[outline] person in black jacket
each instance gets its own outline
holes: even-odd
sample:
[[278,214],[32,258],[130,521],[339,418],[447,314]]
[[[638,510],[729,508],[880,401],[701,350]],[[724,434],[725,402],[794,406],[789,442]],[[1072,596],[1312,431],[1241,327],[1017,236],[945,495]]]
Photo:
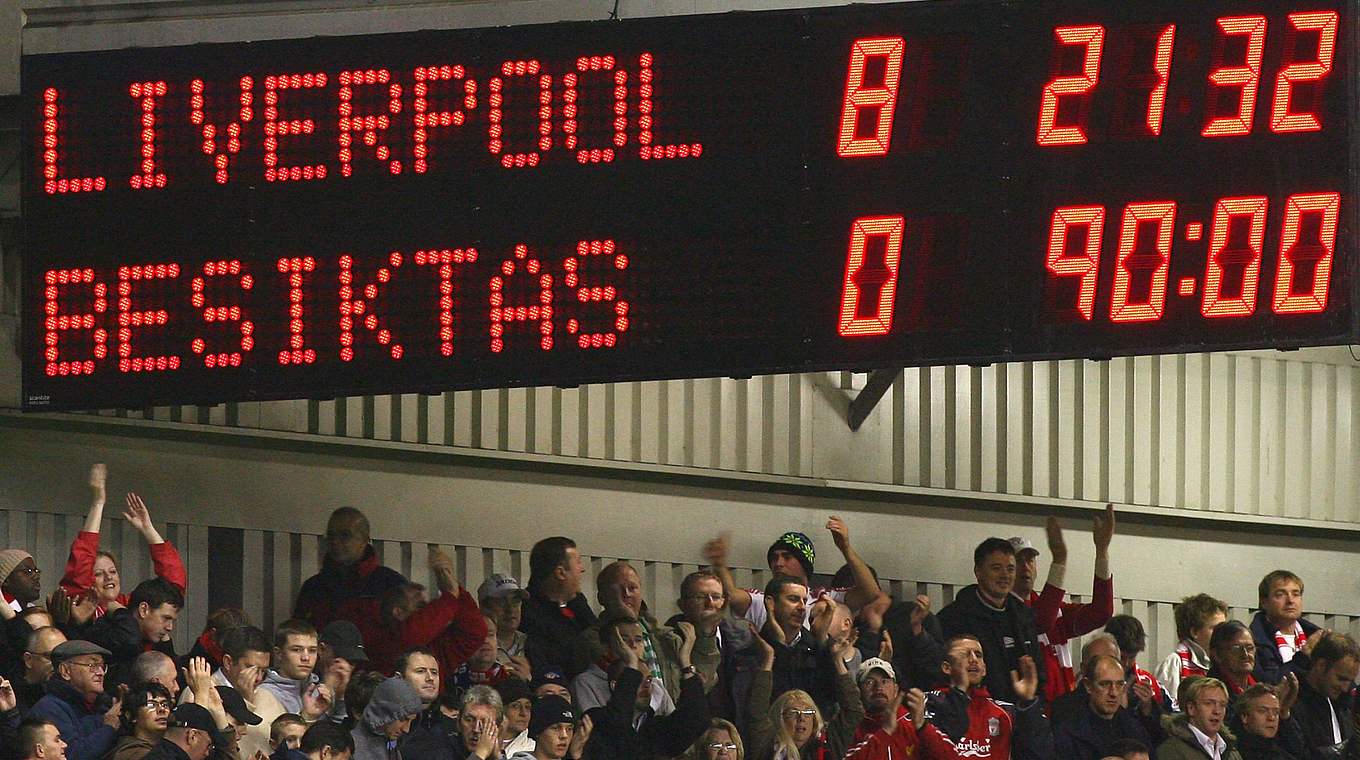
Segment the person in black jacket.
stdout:
[[1345,758],[1355,730],[1351,717],[1355,701],[1354,684],[1360,673],[1360,647],[1350,636],[1340,633],[1328,633],[1313,644],[1308,672],[1300,680],[1298,701],[1292,712],[1299,725],[1312,758]]
[[[587,756],[617,760],[642,760],[673,757],[684,753],[708,726],[709,714],[702,681],[689,659],[698,636],[690,623],[680,622],[677,629],[684,638],[678,652],[682,674],[681,693],[674,712],[665,716],[656,716],[651,709],[650,675],[641,673],[641,662],[633,649],[620,642],[616,648],[622,658],[611,664],[609,672],[612,690],[608,704],[587,712],[593,723],[593,731],[586,747]],[[613,628],[614,635],[618,637],[618,628]]]
[[1124,669],[1119,659],[1107,656],[1096,656],[1083,665],[1082,682],[1088,697],[1085,709],[1054,729],[1054,745],[1057,756],[1066,760],[1099,760],[1112,754],[1114,745],[1123,740],[1132,739],[1146,746],[1152,746],[1162,738],[1159,723],[1160,713],[1153,711],[1140,716],[1135,709],[1121,705],[1127,686]]
[[1309,669],[1309,652],[1319,639],[1319,627],[1303,617],[1303,582],[1298,576],[1288,570],[1275,570],[1265,576],[1259,584],[1258,594],[1261,607],[1252,620],[1250,630],[1257,649],[1253,676],[1257,682],[1277,684],[1290,672],[1300,677]]
[[1257,683],[1245,690],[1237,699],[1231,727],[1238,739],[1238,751],[1244,760],[1309,760],[1311,756],[1306,749],[1298,723],[1291,715],[1292,702],[1298,697],[1297,680],[1292,685],[1284,684],[1280,687]]
[[974,551],[974,570],[977,583],[959,591],[954,602],[940,611],[940,623],[946,640],[962,634],[974,635],[982,644],[988,669],[984,685],[994,698],[1007,702],[1018,701],[1009,676],[1014,671],[1019,671],[1021,657],[1030,656],[1036,664],[1040,695],[1044,694],[1046,679],[1043,654],[1032,610],[1012,594],[1016,570],[1015,550],[1007,540],[993,537],[982,542]]
[[568,538],[557,536],[539,540],[530,552],[529,598],[524,602],[520,628],[527,636],[526,650],[533,673],[553,670],[573,676],[577,674],[571,670],[577,640],[582,631],[595,626],[598,620],[585,597],[580,591],[584,567],[575,542]]
[[[943,643],[945,638],[938,618],[930,612],[931,600],[927,595],[917,595],[914,600],[902,601],[886,595],[864,606],[857,617],[856,625],[859,635],[857,646],[866,659],[878,656],[885,640],[891,645],[894,670],[904,678],[901,683],[904,688],[917,688],[928,690],[943,683],[938,667],[944,656]],[[831,580],[832,587],[844,587],[853,583],[852,569],[848,564],[841,567]],[[868,565],[868,570],[877,582],[876,570]]]
[[133,591],[128,606],[105,615],[90,625],[85,638],[112,653],[108,660],[108,688],[112,690],[119,685],[128,685],[133,663],[143,652],[155,650],[168,656],[172,662],[176,659],[171,638],[178,615],[184,604],[184,597],[177,587],[158,577],[141,582]]

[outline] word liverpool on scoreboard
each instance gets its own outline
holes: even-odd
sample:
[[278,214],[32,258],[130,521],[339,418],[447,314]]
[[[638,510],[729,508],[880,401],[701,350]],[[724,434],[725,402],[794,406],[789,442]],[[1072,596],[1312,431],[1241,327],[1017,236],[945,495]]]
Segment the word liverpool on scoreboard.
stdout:
[[24,396],[26,409],[118,407],[900,366],[1335,344],[1360,341],[1357,313],[1354,6],[1343,0],[1005,3],[940,0],[886,5],[41,55],[24,58]]

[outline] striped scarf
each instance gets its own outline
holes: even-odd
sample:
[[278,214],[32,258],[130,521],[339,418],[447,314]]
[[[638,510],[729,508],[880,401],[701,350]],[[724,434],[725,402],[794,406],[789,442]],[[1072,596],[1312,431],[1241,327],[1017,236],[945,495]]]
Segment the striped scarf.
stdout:
[[1295,639],[1294,644],[1291,648],[1283,633],[1277,630],[1274,635],[1275,644],[1281,656],[1283,662],[1287,663],[1292,661],[1295,654],[1304,648],[1307,642],[1307,636],[1300,624],[1295,622]]
[[1207,669],[1200,666],[1193,661],[1188,643],[1183,642],[1178,644],[1175,651],[1181,661],[1181,678],[1187,678],[1207,675]]

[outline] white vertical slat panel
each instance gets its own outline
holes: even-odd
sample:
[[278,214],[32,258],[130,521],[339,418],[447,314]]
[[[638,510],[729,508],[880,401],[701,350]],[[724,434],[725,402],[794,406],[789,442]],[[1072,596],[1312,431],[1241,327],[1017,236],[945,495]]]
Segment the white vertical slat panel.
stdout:
[[1031,449],[1032,463],[1032,494],[1056,495],[1058,480],[1056,451],[1058,447],[1058,419],[1057,415],[1058,397],[1058,365],[1053,361],[1032,364],[1033,379],[1030,388],[1033,395],[1032,434],[1027,445]]
[[665,394],[668,387],[666,381],[638,382],[636,414],[637,418],[636,429],[637,461],[651,463],[665,462],[668,458],[669,436],[665,426],[668,424]]
[[925,485],[936,487],[947,487],[952,473],[952,451],[950,447],[950,440],[953,435],[951,401],[953,392],[952,373],[948,373],[946,367],[929,367],[921,370],[930,380],[930,394],[931,424],[929,428],[929,443],[931,456],[930,467]]
[[1158,392],[1160,387],[1158,380],[1158,357],[1137,357],[1132,360],[1131,372],[1132,398],[1132,437],[1131,450],[1127,452],[1131,475],[1131,487],[1126,490],[1131,501],[1137,504],[1153,504],[1156,498],[1158,481],[1157,457],[1159,444]]
[[1232,511],[1234,481],[1235,477],[1233,452],[1233,391],[1235,386],[1231,381],[1234,357],[1221,354],[1208,354],[1207,359],[1210,390],[1207,397],[1209,422],[1208,427],[1209,435],[1205,461],[1210,462],[1208,487],[1209,497],[1205,508],[1221,511]]
[[[1307,483],[1312,474],[1311,449],[1311,423],[1312,399],[1311,366],[1287,361],[1285,368],[1287,390],[1285,397],[1285,431],[1284,452],[1287,464],[1284,476],[1288,482],[1295,484]],[[1307,500],[1309,495],[1308,489],[1295,486],[1284,488],[1281,516],[1293,518],[1306,517],[1308,510]]]
[[366,418],[361,426],[362,436],[373,438],[377,440],[392,440],[394,436],[393,431],[393,395],[364,396],[363,410]]
[[393,439],[411,443],[428,443],[429,396],[421,394],[404,394],[399,397],[400,401],[396,408],[400,416],[400,428],[394,431]]
[[1309,444],[1310,474],[1308,481],[1308,516],[1314,519],[1331,520],[1335,515],[1334,487],[1338,474],[1333,468],[1334,458],[1328,454],[1337,439],[1336,367],[1330,365],[1314,364],[1312,375],[1312,403],[1310,411],[1310,439]]
[[981,455],[979,464],[980,476],[979,489],[991,492],[1003,490],[1005,481],[1006,443],[1005,437],[1006,403],[1005,365],[995,364],[982,369],[981,387],[974,390],[981,393],[981,410],[977,425],[979,432]]
[[689,465],[694,461],[694,436],[695,432],[693,395],[694,387],[694,380],[663,381],[658,391],[663,433],[666,437],[664,448],[665,455],[661,460],[662,464]]
[[1258,514],[1272,516],[1281,514],[1284,496],[1285,480],[1284,476],[1285,460],[1284,443],[1285,421],[1285,393],[1284,362],[1262,359],[1260,363],[1260,406],[1261,436],[1260,441],[1261,463],[1257,487],[1261,494]]
[[1080,385],[1078,390],[1083,411],[1082,415],[1080,477],[1077,499],[1100,500],[1104,498],[1106,480],[1103,476],[1107,461],[1105,456],[1107,423],[1106,412],[1107,403],[1104,394],[1104,363],[1081,362]]
[[1260,497],[1256,480],[1260,465],[1261,436],[1260,403],[1260,360],[1253,357],[1238,357],[1234,364],[1234,372],[1230,380],[1234,388],[1235,406],[1230,410],[1234,423],[1234,435],[1230,438],[1231,454],[1234,461],[1233,470],[1235,474],[1233,498],[1229,506],[1232,511],[1251,514],[1259,514]]
[[557,395],[560,389],[545,387],[539,387],[530,390],[533,401],[532,436],[526,436],[526,444],[529,451],[541,454],[557,454],[555,446],[560,421],[557,415]]
[[1153,461],[1158,473],[1158,504],[1182,504],[1184,492],[1185,447],[1184,405],[1185,401],[1183,380],[1185,363],[1183,356],[1169,357],[1160,357],[1157,383],[1160,402],[1155,412],[1158,416],[1158,427],[1161,434],[1157,453]]
[[1357,520],[1357,511],[1360,507],[1360,494],[1356,493],[1357,475],[1356,468],[1357,437],[1360,433],[1360,404],[1357,399],[1356,369],[1339,367],[1337,371],[1335,444],[1331,446],[1332,464],[1337,476],[1333,484],[1334,520],[1349,522]]
[[451,420],[453,425],[453,446],[481,446],[480,423],[481,408],[480,401],[481,393],[477,391],[458,391],[453,393],[452,414]]
[[[762,470],[767,473],[792,474],[798,470],[796,441],[801,423],[798,395],[799,378],[795,375],[779,375],[767,378],[767,389],[765,399],[766,417],[762,425],[766,437]],[[887,414],[890,400],[885,398],[881,403],[885,407],[879,414]],[[892,438],[885,442],[891,447]]]
[[536,402],[532,388],[514,388],[503,391],[504,405],[498,410],[504,427],[499,432],[498,440],[504,440],[504,450],[522,452],[529,450],[529,426],[534,412],[531,401]]
[[1057,363],[1057,479],[1056,490],[1052,493],[1061,498],[1077,498],[1081,491],[1081,477],[1080,457],[1082,452],[1080,441],[1084,426],[1082,416],[1084,408],[1081,397],[1082,389],[1080,370],[1082,363],[1078,360],[1069,360]]
[[1191,354],[1184,357],[1184,410],[1183,428],[1185,432],[1184,455],[1185,459],[1183,496],[1182,506],[1191,509],[1208,509],[1205,496],[1208,489],[1207,479],[1209,464],[1206,454],[1208,447],[1208,402],[1206,382],[1207,372],[1205,354]]
[[1105,362],[1107,382],[1103,397],[1107,404],[1106,422],[1108,426],[1106,455],[1107,485],[1101,500],[1112,500],[1126,503],[1132,501],[1132,442],[1135,436],[1133,410],[1133,382],[1132,359],[1125,357]]
[[996,489],[1001,492],[1018,493],[1023,492],[1024,451],[1019,450],[1023,448],[1023,401],[1026,392],[1021,364],[1008,364],[997,366],[997,397],[996,416],[997,444],[1000,448],[996,458]]
[[928,391],[923,385],[923,372],[918,368],[904,369],[901,382],[903,402],[901,406],[903,437],[899,445],[902,449],[902,483],[910,485],[923,485],[926,481],[926,475],[929,465],[929,423]]
[[580,404],[578,408],[579,438],[578,445],[580,449],[577,455],[592,458],[601,458],[605,456],[607,442],[612,433],[612,411],[607,403],[605,386],[597,384],[581,387],[580,392]]
[[977,489],[981,487],[981,450],[984,445],[980,435],[981,427],[979,423],[983,413],[983,401],[981,385],[981,369],[974,367],[961,367],[956,370],[954,384],[955,394],[954,411],[955,415],[954,436],[951,451],[955,472],[951,487]]

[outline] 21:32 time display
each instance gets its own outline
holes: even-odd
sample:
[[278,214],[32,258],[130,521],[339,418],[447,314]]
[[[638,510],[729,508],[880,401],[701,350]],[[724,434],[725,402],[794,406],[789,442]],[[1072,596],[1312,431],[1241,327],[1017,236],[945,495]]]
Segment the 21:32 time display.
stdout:
[[26,57],[23,88],[33,107],[24,134],[34,148],[25,183],[25,395],[28,408],[120,406],[622,380],[1346,342],[1357,339],[1350,169],[1349,4],[1318,2],[1260,8],[1249,3],[1046,4],[1042,9],[981,2],[936,2],[804,11]]

